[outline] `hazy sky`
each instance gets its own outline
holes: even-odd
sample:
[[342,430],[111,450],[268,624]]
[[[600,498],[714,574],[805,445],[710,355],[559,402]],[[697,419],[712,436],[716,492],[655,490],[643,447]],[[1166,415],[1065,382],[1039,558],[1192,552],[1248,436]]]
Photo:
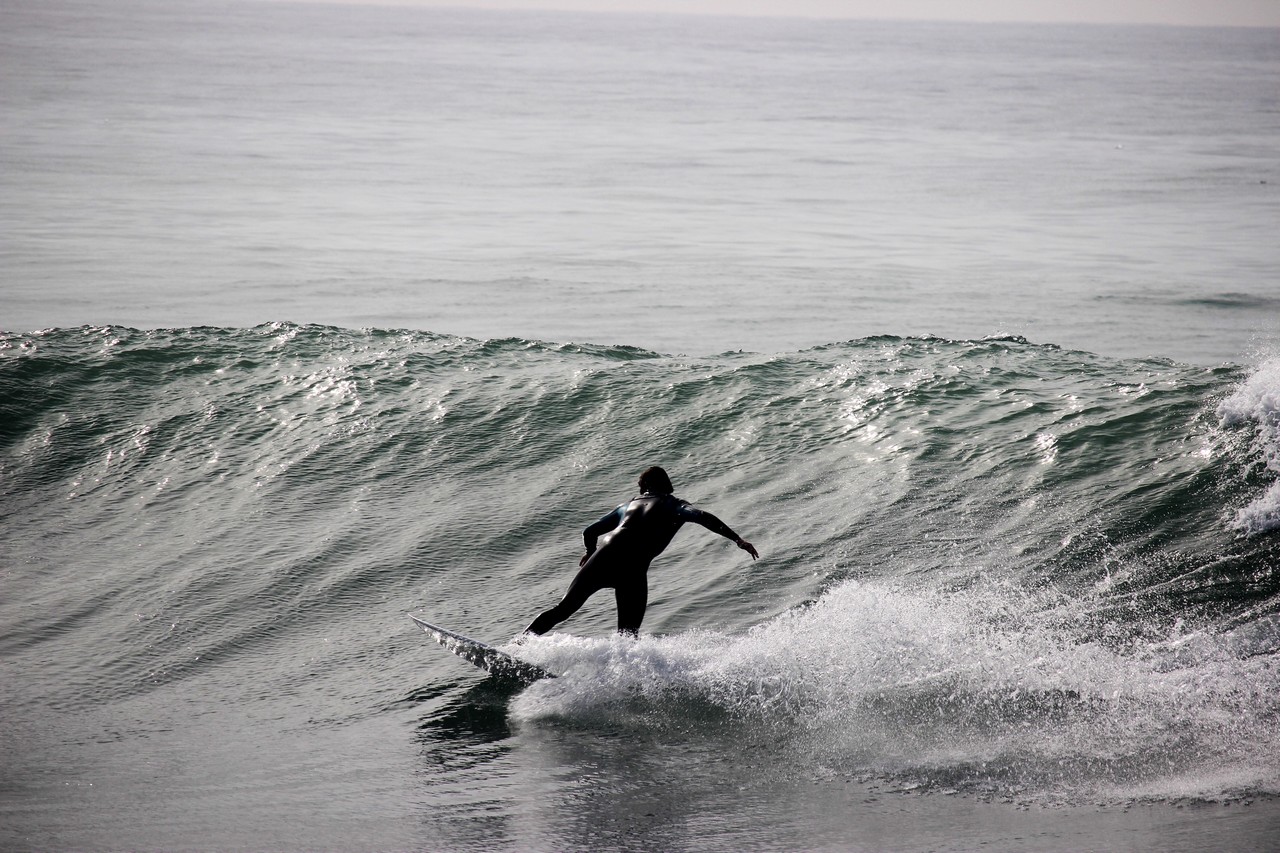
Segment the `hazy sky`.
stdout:
[[789,15],[827,17],[927,19],[993,21],[1034,21],[1116,23],[1148,23],[1186,25],[1280,26],[1280,0],[346,0],[350,2],[483,8],[584,10],[591,11],[646,11],[744,15]]

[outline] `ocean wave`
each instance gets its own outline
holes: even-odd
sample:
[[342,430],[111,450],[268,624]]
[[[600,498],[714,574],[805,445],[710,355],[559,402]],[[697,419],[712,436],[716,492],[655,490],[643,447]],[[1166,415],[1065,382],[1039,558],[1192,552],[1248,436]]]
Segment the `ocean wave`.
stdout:
[[278,323],[247,329],[71,329],[0,337],[0,486],[10,599],[0,603],[0,649],[42,676],[62,707],[102,706],[182,684],[272,662],[270,685],[285,692],[315,677],[319,631],[363,639],[323,658],[339,672],[386,655],[386,636],[365,627],[369,613],[422,611],[473,636],[510,636],[562,592],[576,562],[577,530],[625,497],[639,470],[658,461],[674,474],[680,495],[714,510],[755,542],[765,557],[749,570],[717,550],[723,543],[687,532],[655,565],[647,636],[636,643],[590,637],[613,628],[607,601],[522,651],[566,677],[531,689],[512,706],[516,718],[639,729],[667,726],[783,743],[796,767],[879,776],[926,789],[1074,797],[1140,789],[1176,795],[1179,777],[1231,763],[1251,771],[1251,791],[1275,791],[1275,766],[1259,748],[1273,723],[1277,544],[1268,514],[1277,464],[1276,361],[1250,371],[1109,358],[1007,337],[972,341],[878,336],[782,354],[732,353],[695,358],[625,348],[510,339],[480,340],[408,330],[354,330]]
[[[1260,365],[1216,408],[1223,428],[1251,430],[1253,435],[1251,454],[1273,477],[1280,477],[1280,359],[1273,358]],[[1280,528],[1280,479],[1276,479],[1262,493],[1236,512],[1231,522],[1233,528],[1247,535],[1260,535]]]

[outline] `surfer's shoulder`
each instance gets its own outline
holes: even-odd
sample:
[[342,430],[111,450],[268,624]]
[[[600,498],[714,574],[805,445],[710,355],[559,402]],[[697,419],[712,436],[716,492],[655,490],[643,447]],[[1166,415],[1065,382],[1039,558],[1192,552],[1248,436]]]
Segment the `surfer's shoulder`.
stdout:
[[670,505],[679,516],[689,518],[697,515],[701,512],[695,508],[689,501],[679,498],[673,495],[667,495],[666,498]]

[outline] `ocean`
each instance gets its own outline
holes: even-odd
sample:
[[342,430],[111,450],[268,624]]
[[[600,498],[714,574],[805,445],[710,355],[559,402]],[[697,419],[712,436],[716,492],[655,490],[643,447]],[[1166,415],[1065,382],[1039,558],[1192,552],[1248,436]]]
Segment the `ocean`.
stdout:
[[[563,851],[1275,849],[1280,823],[1280,332],[1280,35],[1276,30],[928,23],[496,12],[260,2],[0,1],[0,763],[0,847],[9,850],[316,850]],[[639,471],[663,464],[681,496],[721,517],[761,550],[760,561],[690,525],[649,571],[649,608],[639,640],[615,636],[613,598],[604,592],[553,633],[514,644],[523,626],[560,597],[577,568],[582,528],[634,494]],[[560,675],[522,689],[499,683],[433,644],[408,613],[492,643]]]

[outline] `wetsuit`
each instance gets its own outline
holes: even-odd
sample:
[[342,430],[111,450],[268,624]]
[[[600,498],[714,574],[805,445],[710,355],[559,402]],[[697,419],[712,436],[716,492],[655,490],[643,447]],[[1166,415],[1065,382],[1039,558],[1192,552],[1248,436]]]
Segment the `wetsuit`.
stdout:
[[[620,506],[585,529],[583,535],[588,557],[563,598],[556,606],[540,614],[526,630],[531,633],[543,634],[575,613],[591,595],[605,588],[615,589],[619,632],[637,634],[643,618],[647,602],[647,570],[651,561],[665,549],[685,522],[693,522],[736,542],[741,540],[725,523],[710,513],[699,510],[673,495],[646,493]],[[597,551],[597,539],[611,531],[605,542]]]

